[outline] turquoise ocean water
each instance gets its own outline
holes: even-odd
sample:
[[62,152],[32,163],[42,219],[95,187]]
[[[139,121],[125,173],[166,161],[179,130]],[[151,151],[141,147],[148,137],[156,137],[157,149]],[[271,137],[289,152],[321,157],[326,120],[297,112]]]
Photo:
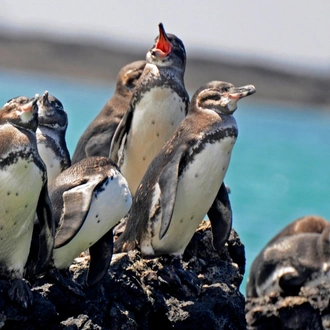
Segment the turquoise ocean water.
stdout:
[[[238,123],[239,133],[225,181],[231,188],[230,198],[233,211],[233,225],[245,246],[247,263],[245,277],[240,291],[245,292],[245,285],[251,263],[257,254],[267,242],[273,236],[287,224],[299,217],[310,214],[318,214],[330,220],[329,186],[330,180],[330,110],[281,104],[269,103],[253,103],[253,96],[240,101],[235,117]],[[23,73],[17,73],[0,70],[0,106],[9,99],[19,95],[32,96],[36,93],[42,94],[46,90],[61,100],[68,114],[69,122],[67,133],[67,142],[71,155],[81,134],[111,96],[113,92],[114,83],[107,86],[88,83],[79,83],[61,79]]]

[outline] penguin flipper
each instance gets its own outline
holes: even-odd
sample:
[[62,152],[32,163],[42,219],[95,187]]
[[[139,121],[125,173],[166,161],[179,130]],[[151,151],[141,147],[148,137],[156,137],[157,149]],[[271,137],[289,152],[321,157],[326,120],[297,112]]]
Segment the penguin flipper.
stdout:
[[212,205],[207,214],[210,220],[212,229],[213,239],[213,245],[218,252],[224,245],[228,239],[231,231],[232,225],[232,211],[227,189],[223,181],[222,184]]
[[89,268],[87,276],[87,285],[90,286],[94,285],[102,279],[106,273],[109,267],[111,260],[113,252],[113,230],[111,229],[101,238],[94,244],[89,248],[90,256],[90,261]]
[[47,182],[43,188],[40,194],[36,212],[37,215],[35,221],[33,228],[33,232],[31,240],[30,249],[27,261],[25,265],[24,273],[24,277],[30,281],[35,280],[37,276],[46,271],[48,265],[51,260],[52,252],[54,247],[55,225],[51,207],[51,203],[48,195]]
[[93,194],[95,187],[103,182],[107,177],[101,175],[97,175],[86,181],[86,179],[82,179],[80,184],[78,184],[73,188],[68,190],[63,193],[63,209],[62,214],[61,225],[56,234],[55,241],[55,248],[59,248],[71,241],[79,231],[83,224],[88,214]]
[[[38,275],[45,271],[51,259],[54,246],[55,234],[55,224],[54,220],[51,206],[51,202],[48,194],[47,181],[43,187],[38,201],[37,210],[38,222],[34,226],[34,230],[33,239],[38,239],[38,244],[37,242],[31,243],[31,247],[37,246],[38,253],[34,275]],[[34,258],[32,248],[30,255],[33,261]]]
[[172,218],[176,196],[178,181],[179,170],[180,162],[182,158],[183,152],[184,147],[178,151],[174,157],[162,170],[159,177],[159,185],[161,192],[160,200],[160,204],[162,212],[161,227],[159,233],[159,239],[162,239],[165,235],[169,227]]
[[91,136],[89,140],[87,141],[84,149],[85,153],[85,157],[98,156],[108,157],[109,155],[109,150],[112,137],[114,133],[113,130],[108,129],[108,130],[100,132],[96,132],[95,135]]
[[126,143],[127,136],[129,132],[130,129],[133,116],[133,108],[129,107],[125,113],[125,114],[118,125],[118,126],[113,136],[110,147],[109,158],[117,164],[117,166],[120,166],[120,162],[122,161],[122,150],[124,147]]

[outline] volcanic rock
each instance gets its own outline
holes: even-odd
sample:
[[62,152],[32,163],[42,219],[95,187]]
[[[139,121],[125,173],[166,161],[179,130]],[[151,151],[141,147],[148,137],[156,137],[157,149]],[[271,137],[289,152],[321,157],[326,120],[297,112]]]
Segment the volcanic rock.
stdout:
[[[139,251],[135,250],[126,253],[114,254],[107,276],[95,287],[84,287],[85,297],[77,296],[55,283],[53,283],[46,275],[33,284],[34,307],[26,310],[12,304],[7,297],[9,282],[0,281],[0,329],[48,329],[52,330],[63,329],[112,329],[203,329],[246,329],[244,296],[239,292],[245,269],[245,258],[244,247],[236,232],[232,230],[229,240],[219,253],[212,247],[212,235],[209,221],[203,221],[193,237],[185,252],[182,262],[175,262],[166,256],[153,259],[143,259]],[[88,257],[79,257],[70,268],[71,277],[80,284],[84,283],[89,262]]]

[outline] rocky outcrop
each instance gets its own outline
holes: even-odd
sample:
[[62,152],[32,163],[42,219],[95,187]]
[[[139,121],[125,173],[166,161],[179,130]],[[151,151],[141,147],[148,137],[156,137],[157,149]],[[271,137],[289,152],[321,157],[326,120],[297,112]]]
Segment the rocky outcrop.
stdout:
[[[113,256],[109,273],[98,286],[84,288],[85,297],[80,297],[51,282],[46,276],[33,285],[34,305],[31,309],[24,310],[9,303],[7,296],[8,282],[0,281],[0,328],[5,329],[110,329],[222,329],[246,329],[246,325],[244,309],[245,303],[244,297],[239,291],[245,269],[245,257],[244,248],[236,232],[232,230],[228,243],[219,253],[213,249],[211,244],[212,236],[209,221],[203,221],[186,250],[182,264],[167,258],[143,259],[137,250]],[[78,258],[70,270],[73,277],[78,283],[83,283],[88,265],[88,258]]]
[[261,330],[265,329],[288,330],[308,329],[315,330],[330,329],[330,284],[323,283],[313,287],[302,287],[298,296],[293,296],[281,297],[278,293],[258,298],[249,298],[246,302],[246,317],[249,330]]

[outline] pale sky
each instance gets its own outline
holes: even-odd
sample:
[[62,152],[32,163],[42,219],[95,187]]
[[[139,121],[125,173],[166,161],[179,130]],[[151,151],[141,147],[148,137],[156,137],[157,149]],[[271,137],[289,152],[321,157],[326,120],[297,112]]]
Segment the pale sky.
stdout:
[[5,28],[20,33],[33,31],[45,35],[77,39],[84,37],[107,42],[115,39],[133,48],[137,47],[149,49],[158,33],[158,23],[162,22],[167,32],[175,34],[183,40],[188,54],[198,51],[209,55],[248,56],[249,60],[257,63],[261,60],[272,61],[292,67],[315,68],[330,75],[330,0],[303,1],[299,0],[280,0],[274,1],[248,0],[229,1],[221,0],[200,1],[148,0],[140,1],[116,0],[95,0],[91,1],[75,0],[0,0],[0,28]]

